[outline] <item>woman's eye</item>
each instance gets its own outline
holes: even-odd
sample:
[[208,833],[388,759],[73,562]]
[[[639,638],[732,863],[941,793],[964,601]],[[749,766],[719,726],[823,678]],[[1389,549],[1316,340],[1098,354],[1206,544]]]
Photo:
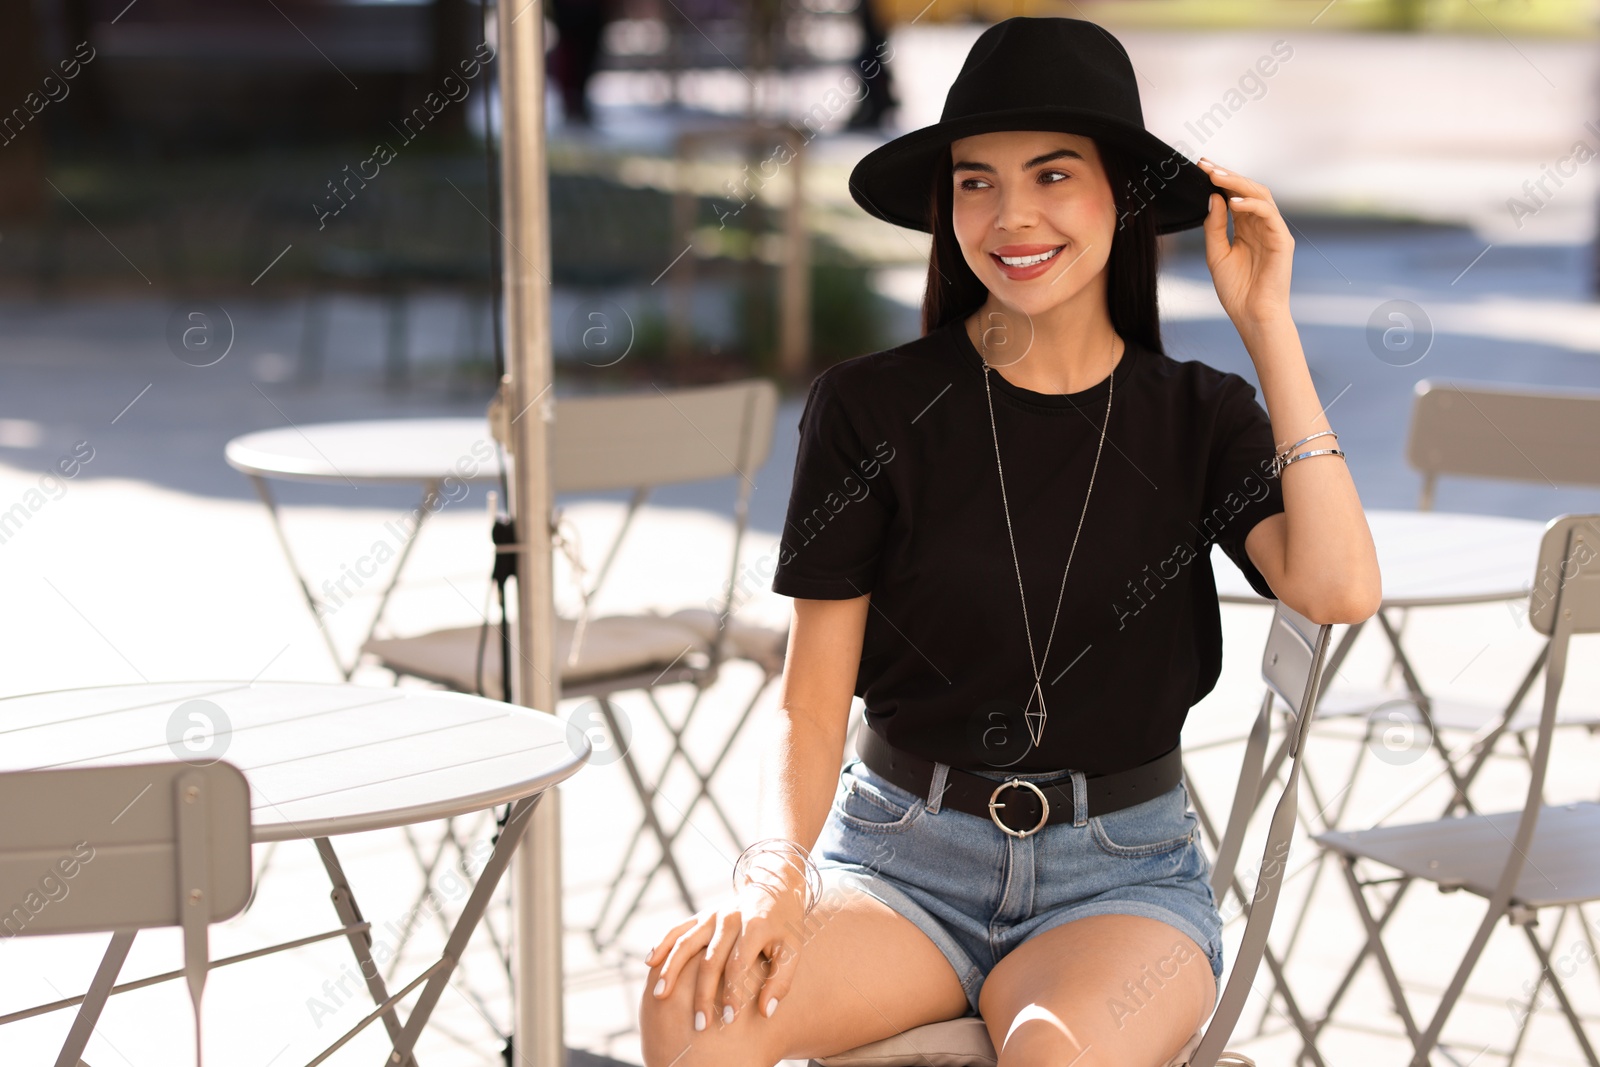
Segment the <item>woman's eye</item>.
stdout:
[[958,182],[958,188],[965,190],[970,190],[976,187],[972,183],[985,184],[982,179],[971,178]]
[[1054,175],[1058,176],[1063,180],[1069,177],[1068,173],[1056,170],[1042,172],[1040,180],[1046,184],[1057,184],[1057,182],[1051,181],[1045,181],[1046,177],[1050,175]]

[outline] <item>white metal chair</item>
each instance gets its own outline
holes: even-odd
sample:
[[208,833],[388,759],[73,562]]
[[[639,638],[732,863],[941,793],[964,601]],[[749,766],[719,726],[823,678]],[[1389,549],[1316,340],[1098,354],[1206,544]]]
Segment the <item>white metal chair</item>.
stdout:
[[[633,490],[624,519],[583,599],[586,607],[601,587],[638,512],[654,487],[736,476],[733,547],[718,611],[692,607],[668,614],[650,613],[558,620],[555,641],[562,699],[592,696],[644,811],[591,934],[598,948],[610,943],[634,914],[658,872],[666,870],[689,909],[698,907],[672,848],[700,802],[706,802],[732,841],[742,846],[740,834],[709,786],[769,683],[781,673],[785,634],[736,617],[741,549],[755,473],[771,452],[778,392],[770,381],[757,379],[724,384],[610,396],[587,396],[557,400],[553,425],[551,468],[557,494]],[[494,655],[481,659],[483,628],[474,625],[402,638],[368,640],[362,648],[387,669],[467,692],[500,692],[500,672]],[[680,742],[705,691],[717,680],[720,666],[730,658],[745,658],[762,667],[764,678],[724,737],[722,749],[705,768],[695,763]],[[671,748],[654,779],[644,775],[612,697],[624,691],[642,691],[672,738]],[[670,828],[656,810],[658,786],[680,758],[697,781],[697,794]],[[607,934],[602,932],[644,834],[654,838],[660,854]],[[694,686],[694,698],[676,726],[655,698],[654,689],[682,683]]]
[[[1551,961],[1551,945],[1542,944],[1532,928],[1541,909],[1600,901],[1600,804],[1589,802],[1549,806],[1542,799],[1571,636],[1600,632],[1600,514],[1564,515],[1546,525],[1530,594],[1528,620],[1537,632],[1550,638],[1544,654],[1544,693],[1530,765],[1530,779],[1522,810],[1448,817],[1427,822],[1316,834],[1317,843],[1337,857],[1368,936],[1338,991],[1341,995],[1368,954],[1375,957],[1419,1064],[1442,1045],[1441,1033],[1493,931],[1502,918],[1521,928],[1543,967],[1538,984],[1549,982],[1589,1065],[1600,1067],[1596,1053]],[[1432,883],[1442,891],[1463,890],[1486,899],[1488,906],[1473,939],[1425,1028],[1419,1025],[1407,1003],[1400,974],[1380,937],[1406,890],[1417,881]],[[1381,883],[1395,886],[1380,914],[1374,914],[1367,891]],[[1362,877],[1356,869],[1361,860],[1386,870],[1382,877]],[[1336,993],[1317,1029],[1331,1018],[1339,997]],[[1518,1032],[1519,1045],[1531,1011],[1524,1013]]]
[[251,890],[250,793],[242,772],[221,761],[203,767],[174,762],[0,773],[0,810],[18,816],[0,820],[0,899],[11,908],[0,920],[8,937],[110,931],[111,941],[86,993],[70,1002],[80,1005],[55,1067],[84,1067],[81,1057],[139,929],[178,926],[183,930],[184,970],[194,1008],[196,1063],[201,1061],[201,994],[209,968],[208,926],[242,912]]
[[[1251,734],[1230,821],[1213,865],[1212,882],[1220,901],[1231,886],[1249,917],[1226,986],[1209,1023],[1171,1059],[1165,1067],[1253,1067],[1253,1061],[1239,1052],[1223,1051],[1257,974],[1276,907],[1296,816],[1303,747],[1314,708],[1331,626],[1315,624],[1279,601],[1263,654],[1262,675],[1270,690],[1291,709],[1288,777],[1271,819],[1254,892],[1246,895],[1235,876],[1234,863],[1242,848],[1245,825],[1260,800],[1266,729]],[[811,1067],[994,1067],[999,1060],[983,1020],[973,1015],[917,1027],[874,1043],[811,1061]],[[1269,724],[1270,694],[1258,717],[1258,728]]]

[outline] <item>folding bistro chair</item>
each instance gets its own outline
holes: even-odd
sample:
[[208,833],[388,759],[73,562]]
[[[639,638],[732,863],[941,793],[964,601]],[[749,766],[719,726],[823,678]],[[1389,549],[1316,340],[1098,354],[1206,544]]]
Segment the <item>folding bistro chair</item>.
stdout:
[[[1542,390],[1489,383],[1423,381],[1417,382],[1406,451],[1408,463],[1424,476],[1418,510],[1432,511],[1440,476],[1460,476],[1528,482],[1544,485],[1600,486],[1600,390]],[[1538,714],[1520,707],[1546,662],[1548,644],[1539,652],[1506,705],[1465,699],[1427,696],[1402,645],[1403,629],[1412,609],[1401,607],[1398,626],[1381,611],[1375,616],[1394,653],[1390,672],[1398,667],[1405,687],[1377,692],[1327,687],[1320,717],[1368,716],[1368,742],[1374,729],[1386,726],[1384,709],[1429,731],[1431,745],[1443,761],[1457,793],[1444,813],[1474,810],[1467,791],[1502,739],[1510,738],[1524,762],[1533,759],[1527,739],[1538,727]],[[1600,731],[1600,708],[1558,709],[1556,725]],[[1466,755],[1453,757],[1443,733],[1469,734],[1479,737]],[[1357,623],[1344,634],[1331,660],[1335,670],[1362,627]]]
[[222,761],[203,767],[173,762],[0,773],[0,810],[29,816],[0,820],[0,899],[11,907],[0,919],[7,937],[111,931],[111,941],[86,993],[62,1006],[78,1003],[78,1012],[55,1062],[56,1067],[88,1067],[80,1060],[139,929],[175,926],[183,928],[184,970],[165,977],[185,976],[194,1007],[196,1064],[201,1057],[201,996],[209,968],[208,926],[242,912],[251,890],[250,793],[242,772]]
[[[591,934],[598,949],[610,943],[633,916],[658,872],[666,870],[687,907],[698,908],[672,847],[699,803],[706,802],[732,841],[742,847],[741,836],[709,787],[765,689],[782,672],[784,633],[736,617],[741,582],[740,555],[754,473],[770,454],[778,395],[771,381],[754,380],[641,394],[558,399],[553,427],[552,473],[556,493],[633,490],[623,521],[583,599],[584,610],[577,619],[559,618],[555,642],[562,698],[592,697],[644,811]],[[654,487],[737,476],[733,545],[719,611],[693,607],[670,613],[621,614],[587,619],[587,607],[600,589],[639,510]],[[402,638],[368,640],[362,648],[397,675],[411,675],[464,692],[499,692],[500,672],[494,655],[480,661],[483,627],[469,626]],[[682,740],[702,697],[729,658],[745,658],[763,668],[762,682],[724,737],[721,749],[704,769],[684,751]],[[624,691],[643,691],[671,738],[671,749],[654,778],[645,777],[612,697]],[[657,788],[680,758],[697,782],[697,793],[670,828],[657,811]],[[608,934],[602,932],[642,839],[648,832],[660,853]],[[696,692],[677,726],[655,698],[655,688],[686,683]]]
[[[1265,949],[1295,824],[1302,751],[1314,708],[1331,626],[1314,624],[1279,600],[1263,655],[1263,681],[1292,708],[1290,770],[1271,820],[1254,893],[1246,896],[1234,875],[1234,863],[1242,848],[1244,825],[1257,802],[1265,737],[1248,745],[1241,782],[1223,844],[1213,863],[1212,884],[1219,899],[1225,899],[1221,887],[1232,886],[1248,916],[1237,956],[1222,995],[1208,1025],[1196,1033],[1165,1067],[1255,1067],[1250,1057],[1224,1049],[1250,991]],[[811,1067],[994,1067],[999,1060],[983,1020],[974,1015],[921,1026],[857,1048],[811,1061]],[[1264,702],[1261,719],[1265,719],[1269,705]]]
[[[1414,1052],[1413,1064],[1426,1064],[1433,1050],[1442,1047],[1441,1032],[1490,936],[1502,918],[1522,929],[1542,967],[1540,982],[1548,981],[1589,1065],[1600,1067],[1596,1054],[1551,962],[1550,945],[1542,944],[1532,928],[1541,908],[1574,906],[1600,897],[1600,804],[1588,802],[1550,806],[1543,803],[1543,790],[1571,636],[1600,631],[1600,514],[1564,515],[1546,525],[1530,595],[1528,619],[1536,631],[1549,637],[1544,660],[1544,691],[1526,796],[1521,810],[1448,817],[1420,823],[1321,833],[1315,840],[1337,857],[1366,931],[1366,941],[1316,1029],[1326,1025],[1352,976],[1370,953],[1375,957]],[[1487,900],[1487,908],[1475,934],[1426,1027],[1420,1026],[1407,1002],[1401,978],[1380,936],[1407,889],[1417,881],[1432,883],[1442,891],[1465,890]],[[1367,898],[1370,887],[1393,882],[1394,890],[1378,915]],[[1356,869],[1361,860],[1399,874],[1364,878]],[[1518,1048],[1531,1011],[1518,1026]]]

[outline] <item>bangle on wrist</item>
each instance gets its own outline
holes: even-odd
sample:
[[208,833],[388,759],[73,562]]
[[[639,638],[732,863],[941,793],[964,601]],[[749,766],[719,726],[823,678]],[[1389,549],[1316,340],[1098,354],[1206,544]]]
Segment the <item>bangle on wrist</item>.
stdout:
[[1286,460],[1279,456],[1274,471],[1274,476],[1281,476],[1283,469],[1295,462],[1309,457],[1327,454],[1345,457],[1345,452],[1336,448],[1313,450],[1300,453]]
[[1346,454],[1336,447],[1308,451],[1293,455],[1295,449],[1319,437],[1331,435],[1337,437],[1336,431],[1329,429],[1316,432],[1292,443],[1285,448],[1275,453],[1270,465],[1270,476],[1278,477],[1287,466],[1297,460],[1317,455],[1332,454],[1342,456]]
[[[803,917],[809,915],[821,897],[822,891],[821,875],[808,850],[794,841],[782,838],[768,838],[757,841],[745,849],[735,861],[732,878],[735,892],[742,888],[742,884],[752,884],[775,897],[789,887],[775,888],[770,879],[750,878],[751,861],[763,853],[782,854],[784,862],[801,870],[804,878],[802,897],[804,904]],[[765,871],[769,876],[775,872]]]
[[1314,433],[1293,443],[1278,451],[1276,455],[1285,457],[1296,448],[1320,436],[1331,435],[1337,436],[1336,431],[1329,429]]

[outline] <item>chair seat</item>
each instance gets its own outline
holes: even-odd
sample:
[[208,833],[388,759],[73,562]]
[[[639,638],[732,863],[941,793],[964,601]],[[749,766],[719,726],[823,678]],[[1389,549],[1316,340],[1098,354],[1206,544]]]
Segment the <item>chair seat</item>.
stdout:
[[[605,678],[613,678],[673,665],[704,669],[709,662],[709,644],[698,627],[665,615],[618,615],[588,619],[576,664],[567,665],[576,623],[573,619],[557,618],[555,656],[562,682],[568,686]],[[477,691],[477,671],[481,626],[467,626],[400,638],[369,639],[361,649],[376,656],[385,667],[470,693]],[[483,661],[483,684],[485,693],[500,692],[500,657],[494,646],[499,638],[491,628]]]
[[[1414,721],[1420,721],[1420,715],[1408,692],[1350,687],[1332,689],[1319,702],[1317,712],[1318,718],[1363,717],[1382,707],[1385,713],[1394,711]],[[1445,696],[1433,698],[1431,703],[1434,722],[1440,729],[1476,733],[1503,716],[1505,706]],[[1557,725],[1600,728],[1600,711],[1582,708],[1557,707]],[[1537,730],[1540,712],[1537,701],[1525,700],[1512,720],[1511,732],[1524,732]]]
[[[1446,888],[1462,888],[1488,899],[1506,863],[1521,811],[1513,811],[1351,831],[1331,831],[1313,835],[1320,845],[1354,857],[1367,858]],[[1541,808],[1531,845],[1512,900],[1535,908],[1600,899],[1600,854],[1593,845],[1600,837],[1600,803],[1584,802]]]
[[[568,686],[662,668],[674,663],[704,669],[718,629],[720,614],[704,608],[685,608],[668,615],[617,615],[588,620],[577,664],[563,668],[560,678]],[[480,626],[468,626],[402,638],[370,639],[361,649],[376,656],[386,667],[467,692],[475,692]],[[730,618],[723,657],[750,660],[770,675],[781,673],[786,655],[788,630],[748,623],[734,615]],[[499,657],[492,647],[484,655],[484,691],[490,694],[500,692]],[[564,666],[575,628],[575,620],[558,618],[556,657]],[[499,640],[491,631],[490,645]]]
[[[845,1052],[811,1061],[814,1067],[994,1067],[999,1060],[982,1018],[968,1016],[920,1026],[875,1042]],[[1185,1067],[1190,1057],[1200,1044],[1202,1033],[1197,1031],[1180,1051],[1163,1067]],[[1240,1067],[1255,1067],[1251,1061],[1234,1053],[1225,1053],[1219,1064],[1236,1064]]]
[[[786,655],[788,630],[753,624],[732,615],[729,619],[727,642],[724,651],[725,657],[749,660],[760,666],[770,674],[781,673]],[[721,615],[705,608],[685,608],[672,613],[668,618],[694,628],[708,647],[714,641]]]

